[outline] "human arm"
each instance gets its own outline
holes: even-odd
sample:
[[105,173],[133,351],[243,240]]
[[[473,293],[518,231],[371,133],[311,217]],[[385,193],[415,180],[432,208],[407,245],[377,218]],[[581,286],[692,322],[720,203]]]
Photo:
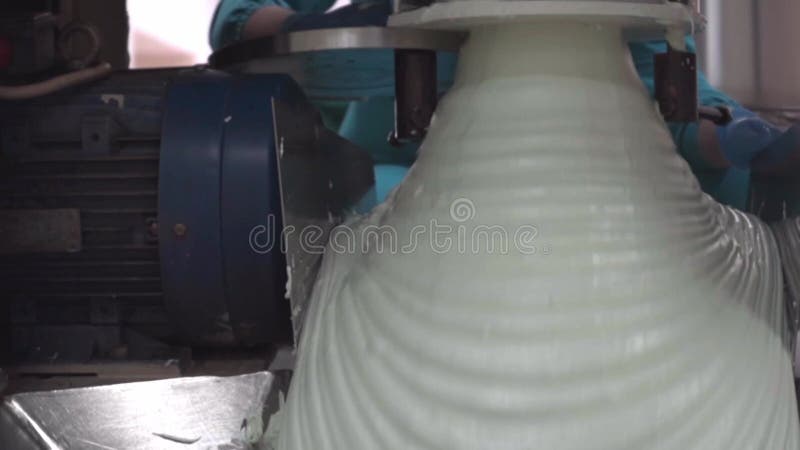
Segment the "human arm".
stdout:
[[[731,163],[725,155],[721,147],[717,130],[717,125],[708,120],[702,119],[697,122],[685,124],[671,123],[669,127],[679,152],[693,167],[702,169],[713,168],[725,168],[730,167]],[[630,46],[634,64],[639,75],[652,97],[655,91],[654,72],[654,54],[666,52],[668,46],[662,41],[630,43]],[[702,105],[713,106],[724,106],[734,109],[742,107],[736,101],[720,91],[713,88],[702,73],[698,73],[698,85],[699,101]],[[692,52],[696,50],[694,40],[687,39],[687,49]]]
[[215,50],[239,41],[271,35],[280,31],[286,19],[295,13],[323,13],[332,5],[334,0],[221,0],[213,17],[209,33],[209,40],[211,47]]
[[210,35],[211,48],[217,49],[234,42],[268,36],[281,32],[343,27],[374,26],[384,26],[391,11],[391,3],[385,0],[359,1],[326,13],[335,0],[222,0],[213,19]]

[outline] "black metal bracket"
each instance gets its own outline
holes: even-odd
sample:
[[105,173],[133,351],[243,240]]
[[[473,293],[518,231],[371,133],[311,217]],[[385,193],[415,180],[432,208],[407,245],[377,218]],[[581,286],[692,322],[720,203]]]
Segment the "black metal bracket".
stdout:
[[411,142],[419,141],[424,138],[438,102],[437,81],[437,59],[436,52],[431,50],[397,49],[395,53],[395,128],[388,138],[391,145],[398,146]]
[[664,119],[669,122],[696,122],[699,118],[696,55],[687,51],[677,50],[668,45],[667,52],[655,55],[655,96]]

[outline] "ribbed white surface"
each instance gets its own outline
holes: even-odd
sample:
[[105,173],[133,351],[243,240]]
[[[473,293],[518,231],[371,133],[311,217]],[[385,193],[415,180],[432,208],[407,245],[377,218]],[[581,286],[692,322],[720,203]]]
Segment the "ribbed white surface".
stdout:
[[718,287],[729,293],[731,299],[743,302],[749,306],[752,312],[767,322],[776,334],[782,337],[785,348],[789,350],[790,336],[786,313],[784,282],[784,274],[787,268],[787,260],[782,260],[779,248],[791,251],[789,246],[777,239],[770,227],[756,217],[732,208],[721,205],[706,195],[705,200],[716,216],[719,224],[725,231],[726,237],[733,241],[731,267],[722,267],[729,270],[717,271],[718,276],[712,278],[712,282]]
[[[780,251],[783,269],[788,295],[786,301],[792,303],[789,308],[793,315],[790,319],[794,322],[795,328],[800,328],[800,317],[798,317],[800,306],[800,265],[800,216],[784,220],[778,223],[773,224],[772,228]],[[794,357],[795,365],[795,370],[800,369],[800,349],[795,349]]]
[[[537,227],[537,254],[488,252],[435,251],[426,240],[410,254],[379,252],[373,242],[366,253],[326,255],[299,349],[298,365],[288,399],[280,439],[280,449],[705,449],[798,449],[798,422],[790,360],[782,344],[783,311],[780,274],[774,241],[762,225],[745,215],[723,209],[704,197],[634,72],[618,29],[572,24],[514,25],[476,29],[462,52],[456,85],[443,100],[415,167],[390,200],[354,227],[391,225],[401,240],[432,220],[455,226],[499,225],[511,233],[523,226]],[[463,223],[452,220],[450,206],[459,198],[469,199],[476,209],[474,218]]]

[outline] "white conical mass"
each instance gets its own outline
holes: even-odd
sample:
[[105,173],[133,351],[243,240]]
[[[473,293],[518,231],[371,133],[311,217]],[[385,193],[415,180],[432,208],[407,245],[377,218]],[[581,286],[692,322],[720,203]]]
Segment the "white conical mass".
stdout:
[[667,130],[633,68],[620,28],[572,24],[507,24],[474,28],[461,53],[456,84],[443,100],[413,169],[387,202],[330,242],[299,347],[298,364],[282,419],[280,449],[326,449],[611,449],[798,449],[798,421],[790,359],[782,343],[783,312],[780,273],[774,241],[761,224],[742,214],[723,209],[706,198],[684,162],[677,154]]

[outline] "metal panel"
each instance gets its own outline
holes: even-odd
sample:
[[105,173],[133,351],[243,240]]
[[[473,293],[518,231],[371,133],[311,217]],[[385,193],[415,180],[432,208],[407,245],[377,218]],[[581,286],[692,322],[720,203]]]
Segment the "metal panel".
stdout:
[[54,209],[50,210],[0,210],[0,254],[38,253],[55,252],[76,252],[81,250],[81,227],[80,214],[77,209]]
[[183,378],[97,387],[15,395],[8,398],[0,410],[0,434],[4,448],[13,448],[17,450],[71,448],[134,449],[166,449],[251,448],[261,437],[272,414],[277,410],[279,392],[285,393],[288,386],[284,377],[267,372],[225,378],[211,377]]
[[292,320],[296,343],[305,317],[308,303],[330,232],[349,212],[372,207],[375,202],[373,162],[368,153],[325,128],[316,112],[307,105],[288,103],[276,100],[274,106],[276,141],[280,143],[278,155],[283,218],[286,231],[284,238],[289,279],[287,290],[291,302]]
[[47,447],[42,447],[40,443],[24,427],[25,424],[14,415],[9,408],[0,408],[0,442],[5,448],[17,450],[24,450],[44,448],[48,450]]

